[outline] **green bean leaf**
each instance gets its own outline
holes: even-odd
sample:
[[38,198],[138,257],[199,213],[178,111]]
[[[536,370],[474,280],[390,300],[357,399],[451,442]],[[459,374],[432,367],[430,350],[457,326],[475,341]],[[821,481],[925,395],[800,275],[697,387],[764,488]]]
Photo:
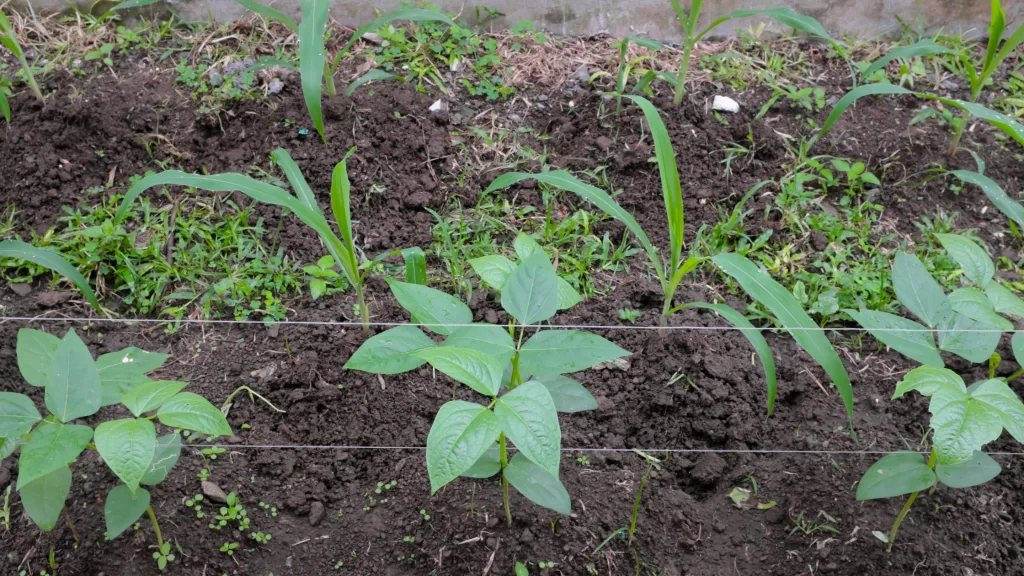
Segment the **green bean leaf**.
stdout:
[[62,465],[55,468],[47,474],[19,487],[19,492],[25,512],[42,531],[49,532],[54,528],[64,507],[73,480],[71,470],[66,466]]
[[547,389],[554,403],[556,410],[563,413],[572,413],[598,409],[598,403],[591,393],[577,381],[567,377],[558,375],[535,376],[531,381],[540,383]]
[[403,373],[421,366],[427,362],[409,352],[437,345],[419,329],[412,326],[397,326],[370,338],[364,342],[348,360],[344,368],[385,375]]
[[568,493],[555,474],[531,461],[522,451],[514,455],[503,472],[504,476],[513,487],[531,501],[538,505],[566,515],[571,514],[571,500]]
[[140,481],[144,485],[155,485],[163,481],[179,459],[182,447],[181,434],[175,433],[157,438],[152,460],[149,468]]
[[951,313],[951,308],[943,290],[930,274],[917,256],[900,250],[896,255],[893,266],[892,280],[894,291],[902,304],[929,327],[934,328]]
[[524,325],[532,325],[551,318],[558,310],[558,278],[544,252],[538,252],[524,259],[508,278],[501,292],[501,306],[520,323]]
[[883,312],[864,309],[858,311],[846,308],[845,312],[882,344],[890,347],[907,357],[923,364],[940,368],[945,366],[935,342],[935,338],[927,327],[906,318]]
[[962,269],[966,277],[976,284],[979,288],[984,289],[994,276],[995,269],[992,260],[984,250],[973,241],[965,237],[952,234],[936,234],[936,236],[950,255]]
[[929,489],[936,483],[936,475],[928,465],[923,455],[915,452],[898,452],[883,457],[868,469],[858,484],[856,495],[858,501],[896,497]]
[[941,483],[952,488],[967,488],[983,484],[996,477],[1002,470],[1000,465],[988,455],[980,451],[975,451],[970,460],[956,464],[948,465],[940,464],[936,465],[935,472],[938,479]]
[[0,438],[12,436],[18,436],[28,433],[36,423],[42,419],[41,415],[31,399],[23,394],[8,392],[0,392]]
[[56,336],[34,329],[22,328],[18,331],[16,347],[18,366],[23,377],[31,386],[42,387],[46,385],[53,358],[56,351],[62,340]]
[[517,387],[499,398],[494,408],[494,413],[501,425],[501,430],[525,456],[557,478],[560,461],[561,432],[556,409],[553,399],[545,386],[535,381],[529,381]]
[[500,292],[504,286],[508,278],[517,268],[516,264],[504,256],[498,255],[490,255],[468,260],[470,265],[483,282],[492,288]]
[[36,428],[31,434],[28,442],[23,446],[19,460],[19,472],[17,487],[19,491],[27,484],[45,476],[75,460],[87,446],[93,435],[92,429],[87,426],[66,424],[47,420]]
[[443,405],[436,415],[427,438],[427,465],[432,494],[471,468],[494,444],[501,432],[501,426],[494,413],[484,406],[464,401],[450,401]]
[[189,392],[180,392],[162,404],[157,413],[157,417],[164,425],[175,428],[181,428],[212,436],[232,436],[232,431],[223,414],[206,399],[196,394]]
[[442,346],[447,347],[451,346],[471,349],[492,356],[503,364],[508,362],[516,352],[515,343],[508,331],[501,327],[489,324],[475,324],[471,326],[464,326],[457,328],[447,337]]
[[103,422],[95,430],[95,443],[97,450],[109,467],[133,493],[138,489],[141,479],[149,470],[156,447],[156,431],[151,420],[140,418],[130,418]]
[[450,335],[458,326],[471,324],[473,320],[473,314],[467,305],[457,298],[439,290],[420,285],[401,282],[389,279],[387,282],[400,305],[411,313],[427,329],[441,335]]
[[501,469],[499,445],[493,444],[487,450],[470,468],[463,472],[460,476],[464,477],[480,479],[489,478],[500,472]]
[[150,505],[150,492],[144,488],[139,488],[134,491],[122,483],[110,490],[105,501],[104,514],[106,529],[105,537],[108,541],[114,539],[133,525],[142,515]]
[[537,333],[524,343],[520,350],[520,368],[525,372],[536,375],[559,375],[585,370],[603,362],[630,355],[631,353],[597,335],[582,331],[568,330],[545,330]]
[[986,294],[975,288],[960,288],[949,294],[948,300],[953,311],[962,315],[972,320],[1004,330],[1014,330],[1013,323],[1000,316],[995,310],[992,303]]
[[100,409],[102,391],[99,373],[90,352],[74,330],[69,330],[55,352],[48,376],[45,393],[45,403],[48,410],[62,422],[66,422],[94,414]]
[[1017,224],[1019,228],[1024,229],[1024,206],[1009,196],[997,182],[990,178],[977,172],[965,170],[956,170],[949,173],[966,183],[978,186],[989,199],[1004,215]]
[[455,380],[468,386],[474,390],[489,397],[497,395],[501,382],[503,367],[499,361],[491,356],[473,349],[450,346],[430,347],[414,351],[411,354],[427,361],[431,366]]
[[1008,314],[1020,319],[1024,320],[1024,302],[1013,292],[996,281],[988,283],[985,287],[985,291],[995,310],[1002,314]]

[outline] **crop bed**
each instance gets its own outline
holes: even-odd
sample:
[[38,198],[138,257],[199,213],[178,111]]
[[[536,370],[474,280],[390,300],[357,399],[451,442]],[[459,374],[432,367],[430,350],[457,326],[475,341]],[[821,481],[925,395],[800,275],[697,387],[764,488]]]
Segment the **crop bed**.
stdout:
[[[716,317],[692,308],[676,314],[660,329],[661,290],[638,252],[619,270],[592,271],[599,292],[551,320],[554,325],[583,325],[631,353],[626,362],[580,373],[576,378],[597,398],[598,410],[562,416],[562,480],[572,499],[572,516],[561,516],[512,494],[513,524],[505,524],[499,481],[460,479],[431,496],[422,449],[435,414],[454,395],[450,382],[427,366],[389,377],[342,369],[358,346],[388,326],[358,327],[352,291],[311,299],[307,291],[284,299],[288,324],[204,322],[190,309],[178,325],[98,319],[70,285],[45,281],[3,289],[0,364],[5,391],[24,393],[42,403],[42,390],[23,383],[14,348],[18,330],[28,326],[59,335],[75,328],[95,356],[132,346],[173,355],[155,377],[190,382],[190,389],[218,405],[240,386],[249,386],[284,413],[242,393],[235,398],[227,418],[234,432],[214,459],[188,443],[168,479],[153,491],[152,505],[177,553],[168,574],[511,574],[517,561],[542,574],[907,574],[952,575],[1024,573],[1023,459],[996,454],[1004,472],[979,488],[922,493],[891,553],[872,533],[889,529],[903,499],[856,501],[855,484],[881,453],[919,447],[928,426],[928,401],[916,394],[890,401],[896,383],[917,364],[856,331],[828,330],[853,383],[853,435],[840,396],[821,367],[784,332],[765,332],[778,368],[778,400],[768,417],[763,372],[744,336]],[[189,172],[273,172],[268,153],[281,146],[296,160],[322,206],[329,207],[332,170],[349,148],[356,242],[368,258],[416,245],[426,249],[431,286],[454,289],[431,210],[446,218],[469,214],[492,179],[509,170],[567,169],[603,183],[661,247],[669,241],[661,185],[647,126],[636,106],[625,106],[620,117],[598,88],[570,77],[577,62],[607,67],[616,55],[605,40],[567,43],[574,56],[554,82],[521,86],[513,97],[495,104],[460,92],[441,115],[427,111],[436,98],[400,84],[378,84],[324,103],[327,146],[304,123],[306,109],[297,77],[263,99],[230,101],[211,114],[181,86],[180,72],[138,54],[80,76],[58,71],[41,78],[44,104],[22,89],[12,97],[13,122],[0,136],[0,204],[14,208],[10,231],[26,239],[63,225],[64,207],[95,205],[160,163]],[[1021,245],[978,189],[931,176],[930,168],[976,169],[969,153],[946,158],[950,130],[936,123],[907,124],[924,103],[908,96],[862,99],[813,150],[862,163],[882,182],[853,201],[878,206],[868,227],[882,254],[929,241],[922,217],[975,233],[996,257],[1020,263]],[[697,229],[722,223],[752,185],[793,173],[792,148],[826,119],[830,107],[809,110],[781,104],[757,117],[773,90],[755,83],[735,89],[698,71],[684,105],[674,108],[667,93],[655,99],[675,146],[685,207],[687,245],[697,241]],[[75,534],[64,520],[47,534],[36,529],[11,492],[11,528],[0,533],[0,574],[154,574],[153,535],[146,520],[114,541],[104,541],[103,497],[118,481],[95,452],[87,451],[72,468],[75,479],[67,506]],[[796,233],[776,207],[781,190],[770,184],[750,199],[738,233],[752,239],[770,230],[773,255],[802,255],[780,266],[814,269],[833,244],[845,242],[817,230]],[[507,228],[487,240],[508,247],[518,228],[543,226],[546,205],[560,222],[587,205],[528,181],[482,199],[497,205]],[[213,530],[183,502],[202,492],[200,476],[239,496],[256,528],[274,537],[259,547],[239,532]],[[987,169],[1012,195],[1024,182],[1020,148],[981,122],[969,128],[962,145],[983,155]],[[296,262],[313,263],[326,252],[316,234],[276,208],[253,204],[247,220],[274,232],[273,243]],[[807,67],[801,83],[821,88],[825,99],[841,97],[850,87],[848,68],[815,44],[778,41]],[[700,268],[684,280],[676,301],[723,301],[743,312],[749,302],[711,269]],[[372,323],[410,322],[383,280],[401,261],[395,258],[365,286]],[[502,306],[473,277],[468,302],[476,321],[507,322]],[[664,460],[643,488],[633,543],[624,537],[647,464],[633,449]],[[194,201],[197,193],[173,186],[146,194],[155,210]],[[849,196],[835,188],[816,194],[807,214],[834,213]],[[947,354],[946,364],[969,382],[988,378],[988,368]],[[594,218],[592,234],[620,244],[625,228],[613,219]],[[752,144],[725,177],[722,148],[738,141]],[[714,95],[731,96],[742,106],[731,116],[709,110]],[[0,462],[0,491],[18,477],[14,457]],[[998,376],[1018,370],[1005,334]],[[1004,434],[986,452],[1021,452],[1020,446]],[[115,312],[124,295],[110,290],[100,296]],[[944,94],[966,99],[965,88],[945,83]],[[235,207],[251,205],[242,194],[223,194]],[[639,310],[635,324],[620,319],[619,310]],[[220,550],[228,541],[242,544],[231,556]],[[473,401],[470,389],[458,387],[456,398]],[[835,316],[828,328],[856,326]],[[749,500],[733,502],[739,487]],[[999,274],[1019,282],[1016,270]]]

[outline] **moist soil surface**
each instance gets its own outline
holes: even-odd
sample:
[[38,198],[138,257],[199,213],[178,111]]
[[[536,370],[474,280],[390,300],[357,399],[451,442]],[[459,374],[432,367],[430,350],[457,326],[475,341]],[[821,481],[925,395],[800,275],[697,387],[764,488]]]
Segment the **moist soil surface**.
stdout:
[[[703,330],[726,324],[692,309],[671,317],[668,329],[657,330],[661,294],[637,256],[629,274],[614,277],[611,290],[555,317],[558,324],[607,326],[594,331],[633,353],[627,365],[585,371],[575,376],[598,398],[598,411],[561,416],[565,453],[561,478],[573,500],[572,517],[558,516],[512,493],[512,526],[506,524],[499,481],[461,479],[431,496],[422,450],[434,413],[453,396],[451,384],[425,368],[386,378],[341,368],[360,343],[384,327],[285,325],[189,324],[170,334],[158,324],[68,321],[91,314],[75,295],[55,293],[44,283],[25,296],[4,288],[7,317],[39,316],[34,324],[9,319],[0,324],[0,371],[6,390],[27,393],[42,406],[42,392],[25,384],[17,369],[16,330],[28,325],[58,334],[75,327],[96,355],[130,346],[174,354],[156,377],[190,382],[190,389],[219,404],[240,385],[252,387],[285,413],[240,394],[227,418],[236,432],[216,459],[205,463],[198,446],[188,446],[167,480],[153,489],[153,506],[176,555],[169,574],[512,574],[514,562],[530,563],[530,574],[917,574],[1024,574],[1021,459],[997,455],[1004,473],[980,488],[921,494],[890,554],[871,532],[888,531],[904,500],[855,501],[855,483],[878,456],[862,453],[917,448],[928,423],[927,400],[916,395],[890,402],[894,385],[914,364],[848,332],[832,333],[855,388],[856,406],[851,428],[842,402],[822,370],[785,335],[767,334],[778,365],[779,395],[774,414],[766,417],[765,375],[739,332]],[[175,86],[173,73],[134,63],[113,75],[48,79],[45,105],[19,92],[12,101],[15,122],[0,137],[0,202],[17,206],[17,226],[42,232],[55,224],[63,206],[99,200],[84,190],[156,168],[154,159],[208,174],[269,166],[269,151],[284,146],[297,161],[323,206],[328,206],[331,170],[351,146],[359,148],[349,167],[355,198],[378,183],[387,191],[352,202],[358,240],[369,256],[431,242],[434,219],[425,209],[443,210],[454,197],[469,207],[499,170],[499,151],[468,151],[452,136],[471,120],[492,130],[526,128],[521,141],[548,153],[550,165],[579,171],[604,167],[622,205],[635,215],[657,245],[667,240],[660,182],[641,115],[630,106],[616,119],[601,96],[580,88],[525,92],[509,105],[470,100],[452,104],[452,114],[436,119],[426,110],[434,99],[396,84],[324,104],[329,145],[285,122],[306,117],[297,80],[267,102],[240,102],[215,115],[205,114]],[[960,213],[959,228],[974,228],[996,251],[1014,253],[1001,217],[975,188],[952,194],[946,181],[921,176],[931,166],[974,168],[970,155],[944,159],[948,133],[937,127],[906,126],[920,104],[913,100],[874,99],[860,104],[819,147],[865,162],[884,181],[874,200],[885,205],[883,220],[900,238],[915,239],[913,221],[938,209]],[[787,172],[783,135],[806,133],[806,122],[782,105],[758,121],[753,116],[770,94],[760,89],[733,95],[744,107],[724,124],[706,110],[715,86],[701,85],[679,109],[658,100],[677,151],[690,241],[701,224],[713,225],[755,183]],[[0,574],[40,573],[52,555],[58,574],[156,574],[153,531],[146,520],[114,541],[104,542],[103,499],[116,480],[94,452],[87,451],[72,468],[76,477],[67,506],[78,539],[63,519],[54,531],[42,534],[26,517],[16,494],[11,495],[11,529],[0,534]],[[252,519],[252,530],[273,534],[268,545],[256,545],[247,534],[208,528],[214,505],[200,518],[182,502],[201,491],[198,475],[203,468],[222,490],[236,492]],[[966,146],[979,151],[1007,190],[1019,190],[1024,169],[983,124],[968,132]],[[290,302],[291,320],[342,323],[351,317],[352,297],[345,295]],[[314,233],[286,215],[280,241],[291,256],[311,262],[324,253]],[[374,322],[409,322],[381,279],[371,279],[366,290]],[[729,179],[723,178],[718,149],[747,135],[755,134],[757,153]],[[632,545],[624,535],[647,466],[631,449],[668,459],[649,478],[641,500]],[[493,296],[477,290],[469,302],[477,321],[507,321]],[[698,273],[677,301],[709,300],[724,289]],[[539,205],[539,191],[530,182],[504,192],[510,203]],[[760,217],[772,196],[752,200],[751,235],[779,224]],[[820,69],[829,96],[840,96],[848,82],[840,69]],[[969,382],[988,377],[985,370],[949,356],[946,362]],[[642,311],[637,330],[616,319],[623,307]],[[17,478],[13,457],[0,464],[0,488]],[[1018,445],[1004,438],[989,445],[991,452],[1017,452]],[[741,508],[728,496],[737,487],[753,490]],[[280,211],[258,206],[255,213],[276,226]],[[621,238],[622,226],[607,220],[597,227]],[[149,194],[154,203],[172,203],[176,188],[166,195]],[[997,374],[1009,375],[1019,367],[1005,359]],[[227,542],[241,543],[231,557],[218,549]],[[742,310],[745,302],[729,296],[728,303]],[[462,386],[453,395],[474,400]],[[258,505],[275,505],[276,517]],[[1013,358],[1005,341],[1000,354]]]

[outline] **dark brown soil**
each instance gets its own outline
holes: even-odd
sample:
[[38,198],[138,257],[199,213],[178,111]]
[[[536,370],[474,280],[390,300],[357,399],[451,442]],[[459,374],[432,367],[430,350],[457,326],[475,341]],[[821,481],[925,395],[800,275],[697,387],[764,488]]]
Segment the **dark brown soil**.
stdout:
[[[562,417],[565,448],[603,449],[566,452],[562,479],[573,498],[573,516],[565,519],[513,496],[514,524],[505,525],[497,482],[460,480],[431,498],[422,449],[433,416],[453,391],[425,369],[386,378],[342,370],[343,363],[369,334],[355,327],[192,324],[169,336],[159,325],[63,322],[60,317],[89,315],[75,302],[44,310],[41,286],[24,298],[5,291],[7,315],[42,315],[54,321],[34,324],[56,334],[75,327],[97,355],[132,345],[174,355],[159,377],[189,381],[191,389],[219,403],[240,385],[252,386],[287,414],[239,396],[228,417],[237,435],[211,467],[211,480],[240,496],[257,529],[274,535],[268,546],[257,546],[244,534],[214,532],[181,503],[200,489],[197,473],[205,466],[197,448],[186,448],[176,469],[152,494],[165,534],[180,547],[168,573],[187,574],[356,574],[511,574],[514,562],[555,562],[544,574],[819,574],[1024,574],[1018,506],[1024,468],[1019,457],[999,456],[1005,472],[983,488],[921,495],[891,555],[870,532],[888,530],[903,501],[855,502],[853,485],[878,456],[819,452],[888,451],[916,445],[927,426],[927,403],[918,397],[889,401],[894,385],[912,364],[867,342],[859,347],[835,333],[856,392],[855,442],[838,395],[817,365],[786,336],[768,336],[778,365],[779,397],[774,416],[766,417],[764,378],[745,339],[736,332],[696,330],[596,330],[633,354],[628,370],[591,370],[578,376],[599,401],[599,411]],[[241,103],[218,119],[203,115],[174,87],[173,75],[143,67],[72,82],[81,95],[73,99],[64,79],[53,77],[45,106],[19,93],[13,101],[15,123],[0,138],[0,201],[17,205],[20,225],[42,230],[54,223],[62,205],[76,203],[117,169],[117,180],[155,168],[140,138],[160,133],[156,154],[191,171],[247,171],[252,165],[267,166],[270,150],[283,145],[295,159],[325,206],[332,167],[352,145],[359,149],[350,169],[355,195],[382,183],[385,191],[355,203],[356,230],[370,255],[430,242],[433,219],[423,208],[439,209],[453,196],[470,205],[497,171],[458,180],[465,158],[450,136],[453,127],[425,112],[433,99],[397,85],[326,104],[329,146],[283,122],[306,116],[296,82],[266,103]],[[862,159],[883,177],[886,218],[901,235],[914,236],[913,220],[939,209],[961,212],[961,227],[974,227],[999,250],[1012,250],[1001,236],[1002,218],[972,189],[953,196],[938,180],[921,185],[923,170],[941,163],[946,133],[905,126],[918,102],[881,99],[865,103],[839,124],[834,143],[844,155]],[[712,225],[753,183],[784,173],[786,158],[777,135],[799,128],[791,112],[783,109],[758,122],[752,119],[765,93],[734,94],[745,110],[724,126],[703,110],[710,86],[699,89],[688,105],[665,114],[679,159],[690,236],[702,224]],[[628,110],[621,119],[600,116],[601,97],[570,90],[520,114],[556,166],[585,170],[604,165],[621,201],[658,242],[667,238],[658,177],[637,111]],[[154,574],[153,535],[148,523],[112,542],[103,542],[102,500],[115,479],[93,452],[74,465],[75,483],[68,507],[81,541],[76,544],[66,523],[41,535],[11,496],[12,530],[1,535],[0,573],[39,573],[52,550],[59,574]],[[660,307],[657,290],[636,260],[633,275],[617,279],[613,291],[558,316],[561,324],[618,325],[616,309],[642,309],[641,325],[655,325]],[[967,136],[1008,190],[1018,190],[1024,171],[1014,154],[1000,149],[985,125]],[[633,546],[617,535],[595,553],[609,535],[627,525],[645,466],[634,447],[669,459],[646,485]],[[761,145],[752,164],[725,181],[715,151],[747,135],[748,125]],[[0,374],[8,389],[41,398],[18,375],[13,342],[21,322],[0,323]],[[296,320],[339,321],[351,314],[351,298],[293,302]],[[323,254],[315,235],[288,217],[283,242],[287,250],[306,261]],[[369,282],[368,293],[375,322],[408,322],[380,279]],[[755,503],[776,503],[768,510],[735,507],[727,494],[756,478]],[[717,320],[691,310],[671,318],[674,326],[723,326]],[[479,321],[501,308],[479,292],[470,302]],[[987,376],[978,367],[947,359],[969,381]],[[798,517],[836,529],[793,533]],[[708,299],[711,287],[694,283],[680,299]],[[16,478],[13,458],[0,463],[0,487]],[[992,451],[1019,451],[1017,444],[1003,439],[989,446]],[[232,558],[217,550],[225,542],[242,543]],[[522,203],[537,193],[528,188],[508,192]],[[828,95],[842,92],[843,78],[833,74]],[[383,495],[373,494],[378,482],[399,481]],[[276,505],[278,517],[265,515],[258,502]],[[998,371],[1008,375],[1018,367],[1007,359]],[[259,207],[272,226],[280,214]],[[305,448],[250,448],[298,444]],[[753,227],[773,225],[755,216]]]

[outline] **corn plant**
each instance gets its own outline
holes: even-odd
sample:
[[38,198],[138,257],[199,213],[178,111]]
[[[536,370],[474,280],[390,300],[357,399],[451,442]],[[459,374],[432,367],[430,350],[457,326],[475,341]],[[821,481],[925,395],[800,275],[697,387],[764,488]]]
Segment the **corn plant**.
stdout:
[[[508,487],[512,486],[534,503],[566,515],[571,512],[571,499],[559,479],[561,433],[557,413],[597,409],[596,399],[578,382],[565,376],[630,353],[594,334],[573,330],[543,330],[541,324],[555,315],[560,306],[558,277],[544,251],[537,251],[512,266],[500,288],[502,308],[514,319],[507,327],[473,323],[473,313],[462,301],[441,291],[424,286],[389,280],[389,285],[398,302],[424,327],[445,339],[440,346],[417,327],[405,325],[392,328],[365,341],[346,363],[345,368],[376,374],[396,374],[410,371],[426,364],[489,399],[484,403],[453,400],[441,406],[428,433],[426,459],[432,494],[458,477],[489,478],[501,472],[504,509],[510,525],[512,520]],[[510,458],[508,442],[512,442],[519,451]]]
[[687,79],[691,53],[693,48],[702,38],[719,25],[729,20],[757,16],[770,18],[792,28],[818,37],[826,41],[841,55],[846,59],[846,50],[833,39],[819,22],[813,18],[796,12],[788,8],[779,8],[752,10],[734,10],[715,20],[703,30],[699,30],[698,23],[703,5],[703,0],[691,0],[689,11],[684,10],[679,0],[671,0],[674,10],[683,30],[683,50],[675,80],[674,104],[678,106],[686,92],[685,84]]
[[369,321],[369,311],[365,302],[363,281],[367,272],[361,270],[353,237],[350,202],[350,183],[347,172],[347,159],[354,152],[354,148],[334,167],[330,197],[333,214],[341,237],[335,234],[298,166],[284,149],[278,147],[270,156],[283,170],[294,191],[294,195],[282,188],[235,173],[206,176],[174,170],[148,175],[137,182],[127,191],[115,216],[115,224],[121,222],[135,198],[152,187],[164,185],[182,185],[212,192],[240,192],[259,202],[279,206],[293,213],[306,225],[316,232],[351,286],[355,287],[359,314],[365,327]]
[[978,171],[962,170],[949,171],[949,174],[957,178],[964,183],[978,186],[993,204],[998,209],[1019,229],[1024,230],[1024,206],[1008,195],[1002,187],[993,179],[983,174],[985,166],[979,157]]
[[910,371],[897,386],[893,398],[898,399],[912,390],[931,398],[929,409],[931,415],[930,426],[933,432],[932,444],[929,456],[907,451],[887,455],[871,466],[859,482],[856,494],[858,500],[881,499],[909,495],[885,540],[890,551],[896,539],[898,529],[921,491],[933,489],[940,483],[952,488],[967,488],[988,482],[1001,472],[1000,464],[981,451],[984,445],[999,438],[1004,430],[1019,442],[1024,442],[1024,405],[1008,385],[1007,379],[997,378],[977,382],[968,387],[958,374],[948,369],[924,366]]
[[[202,396],[182,390],[186,382],[153,381],[146,375],[161,366],[170,356],[131,348],[93,358],[89,350],[73,329],[62,338],[33,329],[20,329],[16,349],[18,368],[28,385],[43,388],[44,403],[49,415],[43,417],[30,397],[18,393],[0,392],[0,457],[9,456],[20,445],[17,486],[26,514],[44,531],[53,530],[64,508],[73,477],[69,467],[86,448],[95,449],[120,482],[107,494],[104,507],[107,540],[113,539],[132,526],[145,512],[150,518],[161,552],[165,543],[146,488],[162,482],[181,455],[181,429],[213,436],[233,434],[223,414]],[[102,407],[122,404],[134,417],[104,420],[95,427],[70,422],[95,415]],[[153,419],[174,431],[158,438]],[[154,555],[163,570],[167,554]]]
[[97,312],[102,313],[102,309],[95,295],[84,276],[72,265],[56,252],[48,249],[39,248],[18,240],[0,241],[0,258],[11,258],[30,262],[48,269],[67,278],[78,288]]
[[[455,27],[455,22],[442,13],[426,9],[404,8],[393,11],[357,29],[349,40],[338,53],[332,65],[328,62],[324,39],[331,0],[301,0],[302,21],[298,24],[280,11],[252,0],[235,0],[240,4],[269,20],[280,23],[299,36],[299,67],[303,96],[312,122],[322,140],[326,142],[322,113],[322,94],[325,88],[329,99],[336,95],[335,77],[342,58],[355,43],[367,33],[378,29],[389,22],[397,20],[420,21],[440,21]],[[371,80],[383,78],[381,71],[370,70],[350,87],[348,95],[359,85]],[[272,65],[287,65],[274,59]]]
[[745,257],[732,253],[719,254],[712,257],[683,257],[684,210],[675,154],[666,128],[653,104],[641,96],[626,96],[643,109],[655,146],[655,153],[660,173],[670,235],[669,261],[663,265],[658,251],[632,215],[624,209],[605,191],[581,181],[567,171],[549,171],[536,174],[524,173],[508,173],[496,178],[484,193],[489,193],[528,179],[579,195],[622,223],[641,243],[663,290],[662,326],[670,315],[687,307],[700,307],[714,311],[739,328],[755,349],[761,360],[768,386],[768,414],[772,413],[776,392],[776,375],[771,352],[759,329],[755,327],[741,314],[726,306],[701,303],[686,304],[674,307],[674,295],[685,275],[703,263],[710,262],[735,280],[749,296],[766,307],[778,320],[783,329],[820,364],[835,384],[846,407],[848,417],[852,422],[853,404],[852,387],[847,373],[833,346],[791,293]]
[[[619,62],[615,85],[615,94],[617,102],[616,115],[621,114],[622,97],[626,92],[628,82],[635,68],[644,61],[656,59],[652,56],[641,56],[632,59],[628,59],[628,48],[631,41],[654,52],[663,51],[664,47],[661,43],[654,40],[633,35],[628,35],[619,42],[611,45],[619,50]],[[637,90],[644,90],[657,75],[654,71],[649,71],[637,85]],[[597,78],[612,75],[607,71],[598,71],[591,76],[590,83],[594,82]]]
[[899,250],[895,256],[892,274],[893,287],[898,300],[924,324],[892,314],[864,309],[845,312],[883,344],[920,363],[935,367],[945,367],[940,351],[950,352],[974,363],[987,361],[997,349],[1002,331],[1014,330],[1013,323],[1000,315],[1004,313],[1024,320],[1024,302],[1010,290],[999,283],[994,277],[995,267],[987,253],[970,239],[953,234],[936,234],[948,254],[962,267],[963,275],[972,285],[960,288],[947,295],[917,256]]
[[[24,52],[18,40],[12,24],[5,14],[0,11],[0,44],[12,53],[18,59],[26,81],[32,92],[38,100],[42,101],[43,97]],[[11,116],[9,104],[5,90],[0,87],[0,110],[9,126]]]
[[[1005,37],[1006,28],[1005,15],[999,0],[991,0],[991,19],[988,27],[989,39],[984,59],[979,64],[973,61],[969,51],[954,53],[967,75],[971,89],[971,95],[968,101],[946,98],[931,93],[917,92],[895,85],[883,83],[869,84],[855,88],[839,100],[818,134],[818,138],[826,133],[838,120],[848,107],[862,97],[881,94],[902,95],[913,95],[921,99],[936,100],[961,111],[961,117],[954,120],[954,136],[947,154],[952,157],[958,149],[960,141],[970,117],[975,116],[990,123],[1024,145],[1024,127],[1014,119],[977,103],[983,89],[991,83],[992,76],[1002,62],[1013,53],[1024,41],[1024,24],[1020,25],[1012,35]],[[953,53],[953,51],[926,39],[909,46],[894,49],[866,69],[863,76],[868,77],[894,59],[900,58]]]
[[[489,255],[469,260],[470,265],[484,283],[500,293],[509,277],[517,269],[517,263],[502,255]],[[529,235],[521,232],[516,235],[513,248],[520,263],[538,252],[543,253],[543,248]],[[557,277],[558,310],[564,310],[569,309],[582,301],[580,294],[563,278]]]

